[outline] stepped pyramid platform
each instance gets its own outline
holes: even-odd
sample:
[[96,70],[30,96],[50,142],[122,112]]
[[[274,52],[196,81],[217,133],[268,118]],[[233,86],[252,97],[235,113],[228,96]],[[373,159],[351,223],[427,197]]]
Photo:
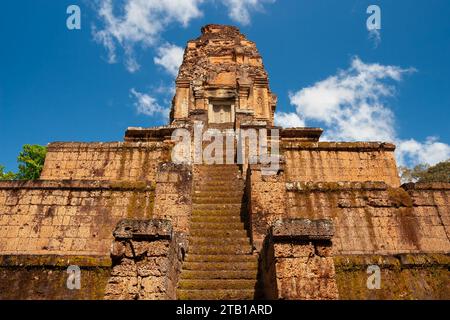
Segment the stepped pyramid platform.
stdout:
[[[320,141],[323,130],[319,128],[281,128],[274,125],[278,97],[271,91],[268,74],[256,45],[234,26],[210,24],[203,27],[198,38],[188,41],[175,84],[168,125],[149,128],[129,127],[122,142],[55,142],[48,145],[44,167],[38,181],[0,181],[0,299],[256,299],[450,299],[449,273],[450,261],[450,184],[442,183],[401,185],[394,153],[395,145],[385,142],[342,142]],[[243,156],[243,163],[209,165],[192,161],[177,162],[179,131],[192,138],[200,131],[202,147],[207,148],[212,141],[202,137],[209,128],[224,132],[236,147],[238,134],[250,129],[268,140],[279,143],[279,152],[275,152],[275,170],[269,170],[260,162],[254,163]],[[368,289],[368,266],[379,265],[382,277],[380,289]],[[68,280],[75,281],[77,269],[81,274],[80,290],[72,290],[67,287]],[[187,154],[199,155],[202,150],[191,149]]]

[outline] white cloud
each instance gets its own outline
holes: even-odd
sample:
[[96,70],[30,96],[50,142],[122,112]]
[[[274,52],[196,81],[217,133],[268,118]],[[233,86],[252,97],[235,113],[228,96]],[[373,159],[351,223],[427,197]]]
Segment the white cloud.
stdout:
[[159,105],[156,99],[148,94],[143,93],[139,92],[132,88],[130,92],[133,98],[135,98],[134,106],[135,106],[138,113],[150,116],[158,115],[162,115],[164,118],[168,118],[169,113],[169,109],[163,107]]
[[[160,40],[160,35],[169,24],[174,23],[178,23],[186,27],[191,20],[202,15],[198,5],[204,0],[172,0],[168,1],[154,0],[124,0],[122,7],[114,7],[112,0],[100,0],[98,15],[103,24],[103,29],[94,28],[93,33],[94,39],[105,46],[108,52],[108,60],[111,64],[117,61],[117,44],[124,48],[127,69],[131,72],[135,71],[140,67],[134,57],[134,46],[138,44],[144,47],[153,46]],[[117,15],[117,9],[121,9],[122,15]]]
[[279,112],[275,118],[275,125],[283,127],[304,127],[305,125],[304,121],[300,118],[298,114],[294,113],[291,113]]
[[436,137],[428,137],[425,143],[420,143],[413,139],[402,141],[399,142],[397,146],[397,160],[399,165],[406,166],[413,166],[424,163],[431,165],[450,159],[450,146],[444,143],[438,142]]
[[[290,103],[296,107],[296,113],[276,113],[276,121],[286,126],[290,124],[290,119],[297,119],[306,121],[310,120],[320,122],[325,128],[324,139],[328,140],[365,141],[370,140],[395,142],[398,147],[396,152],[398,160],[401,165],[413,165],[419,163],[433,164],[448,159],[450,155],[449,146],[430,138],[423,144],[414,140],[403,140],[398,138],[395,128],[395,117],[391,109],[385,105],[385,99],[395,95],[395,88],[392,82],[400,82],[404,75],[416,71],[412,69],[405,69],[395,66],[388,66],[377,64],[366,64],[356,56],[347,70],[341,70],[335,75],[318,82],[311,86],[290,94]],[[302,123],[297,120],[291,120],[297,123]]]
[[[97,15],[102,25],[101,27],[93,26],[93,38],[107,49],[109,63],[116,63],[118,59],[117,49],[122,47],[125,57],[125,66],[131,73],[141,68],[135,57],[134,48],[138,45],[145,48],[155,46],[164,41],[161,36],[167,27],[172,24],[178,24],[184,27],[188,26],[191,20],[201,17],[203,13],[200,7],[206,0],[123,0],[118,3],[111,0],[98,0]],[[227,7],[229,17],[236,22],[246,25],[250,23],[250,15],[252,11],[261,11],[264,3],[271,3],[276,0],[218,0]],[[174,73],[172,66],[168,72]]]
[[377,64],[365,64],[358,57],[354,57],[349,69],[340,71],[335,75],[318,82],[311,86],[290,94],[290,103],[296,107],[296,113],[308,120],[316,120],[324,123],[328,129],[327,137],[340,140],[353,140],[357,139],[364,140],[392,140],[394,136],[394,116],[391,110],[383,105],[383,98],[391,96],[395,93],[395,88],[384,81],[393,80],[399,81],[403,74],[413,71],[393,66],[385,66]]
[[170,74],[175,77],[182,62],[183,58],[184,49],[178,46],[171,44],[166,44],[160,47],[159,47],[157,51],[157,55],[154,59],[154,63],[161,66]]
[[261,11],[263,8],[262,4],[265,2],[273,2],[276,0],[222,0],[223,4],[228,8],[228,13],[230,18],[235,21],[244,25],[248,25],[250,22],[250,11]]

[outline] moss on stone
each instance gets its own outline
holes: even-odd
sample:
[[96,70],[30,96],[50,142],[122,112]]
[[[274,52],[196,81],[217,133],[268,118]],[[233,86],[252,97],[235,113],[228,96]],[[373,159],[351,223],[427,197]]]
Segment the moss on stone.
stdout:
[[399,207],[411,207],[413,206],[413,202],[410,195],[402,188],[394,188],[390,187],[387,189],[388,193],[389,199],[394,206]]
[[[449,272],[448,268],[450,257],[445,254],[403,254],[396,256],[364,255],[346,256],[335,256],[334,259],[336,274],[336,279],[338,287],[340,299],[448,299],[450,296],[450,287],[448,286]],[[372,264],[378,265],[381,270],[381,289],[377,290],[371,290],[367,288],[367,266]]]
[[448,280],[448,271],[444,269],[435,272],[431,269],[425,270],[405,270],[395,271],[382,269],[381,276],[381,289],[367,289],[367,280],[368,276],[365,270],[342,272],[336,273],[336,281],[338,286],[339,296],[340,299],[359,299],[384,300],[388,299],[397,300],[420,299],[448,299],[450,293],[447,285],[445,285]]
[[141,181],[121,180],[117,180],[115,181],[111,181],[110,184],[111,188],[115,189],[128,190],[139,191],[154,190],[154,184],[149,183],[145,181]]
[[68,290],[67,285],[68,275],[66,271],[67,266],[61,267],[48,266],[30,267],[21,266],[23,267],[0,267],[0,299],[4,300],[9,299],[33,299],[38,300],[42,299],[49,300],[73,299],[80,300],[94,300],[103,299],[106,285],[110,276],[110,267],[81,267],[81,286],[80,290]]
[[111,266],[111,262],[109,256],[94,256],[72,255],[0,255],[0,266],[5,267],[40,267],[44,266],[61,267],[66,267],[70,265],[75,265],[87,267],[107,267]]

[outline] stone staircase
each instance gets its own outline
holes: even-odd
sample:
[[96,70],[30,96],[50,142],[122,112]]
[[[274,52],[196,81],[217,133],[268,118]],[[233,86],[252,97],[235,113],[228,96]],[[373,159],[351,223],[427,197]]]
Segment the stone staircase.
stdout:
[[257,271],[257,256],[252,254],[252,248],[247,233],[241,220],[241,214],[244,184],[240,176],[238,165],[203,165],[196,167],[198,171],[194,176],[194,189],[189,241],[189,251],[183,264],[177,291],[178,299],[195,299],[200,300],[213,299],[254,299]]

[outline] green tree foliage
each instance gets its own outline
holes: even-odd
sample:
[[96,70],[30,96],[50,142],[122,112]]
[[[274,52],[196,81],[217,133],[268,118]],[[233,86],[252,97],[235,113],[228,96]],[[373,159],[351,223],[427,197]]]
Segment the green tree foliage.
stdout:
[[17,173],[10,172],[4,173],[4,166],[0,166],[0,180],[34,180],[39,179],[44,163],[47,150],[46,146],[34,145],[27,145],[29,144],[23,146],[22,150],[19,155],[17,159],[19,165]]
[[5,168],[4,166],[0,165],[0,180],[12,180],[16,179],[16,174],[12,172],[4,172]]
[[450,158],[449,160],[442,162],[430,167],[430,166],[422,164],[415,166],[414,168],[400,167],[400,175],[403,182],[445,182],[450,183]]

